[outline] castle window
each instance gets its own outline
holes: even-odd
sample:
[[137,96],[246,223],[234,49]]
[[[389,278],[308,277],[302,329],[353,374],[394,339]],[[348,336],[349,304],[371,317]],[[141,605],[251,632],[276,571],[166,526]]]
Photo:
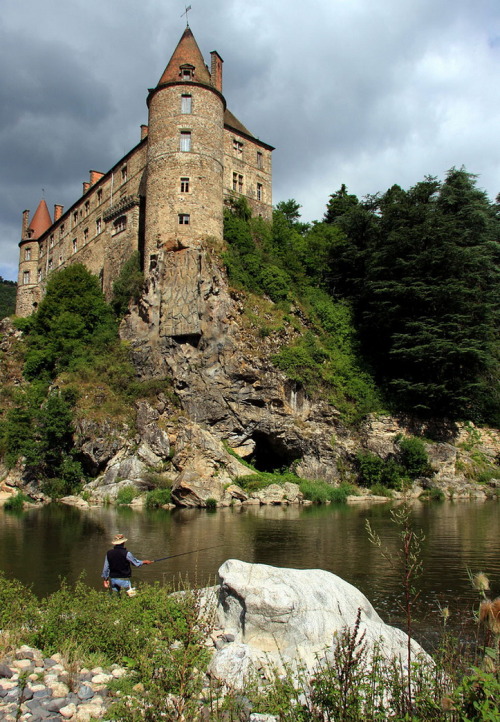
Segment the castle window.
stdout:
[[189,178],[183,176],[180,180],[180,191],[181,193],[185,193],[189,192]]
[[63,257],[61,254],[59,257],[59,265],[62,265],[63,261]]
[[189,225],[190,221],[190,215],[188,214],[179,214],[178,217],[178,221],[180,225]]
[[59,229],[59,235],[62,236],[63,236],[64,232],[65,229],[64,224],[62,224]]
[[232,187],[233,191],[237,191],[238,179],[238,174],[235,172],[233,172],[233,174]]
[[84,243],[87,243],[89,239],[89,231],[88,227],[84,229]]
[[238,189],[239,193],[243,193],[243,175],[238,175]]
[[30,283],[30,271],[24,271],[23,276],[23,284],[25,285]]
[[25,261],[27,261],[31,260],[31,248],[29,247],[28,246],[25,250]]
[[54,244],[54,237],[53,233],[50,237],[49,243],[49,247],[52,248],[53,248]]
[[102,189],[98,189],[97,194],[97,201],[99,205],[102,201],[102,196],[103,192]]
[[257,190],[256,192],[258,202],[263,200],[263,187],[261,183],[257,183]]
[[263,167],[263,153],[259,151],[257,151],[257,168],[262,169]]
[[40,267],[38,270],[37,279],[38,283],[40,283],[42,279],[42,270]]
[[48,269],[49,271],[53,269],[53,260],[51,259],[49,259],[48,264]]
[[240,141],[234,138],[233,141],[233,150],[238,154],[242,154],[243,152],[243,142]]
[[126,165],[122,167],[121,172],[121,177],[122,183],[126,182],[127,180],[127,167]]
[[189,152],[191,149],[191,131],[181,131],[180,136],[180,150],[184,152]]
[[75,226],[78,222],[78,211],[75,211],[73,214],[73,223]]
[[77,240],[75,237],[72,242],[73,253],[75,253],[77,250]]
[[100,233],[101,231],[101,218],[98,218],[96,221],[96,235]]
[[190,95],[182,95],[181,98],[181,113],[184,114],[191,114],[192,112],[192,96]]
[[127,222],[127,217],[124,215],[116,219],[113,224],[113,234],[116,234],[125,230],[126,230]]
[[85,203],[85,215],[88,215],[90,211],[90,202],[88,199]]
[[39,254],[41,258],[43,256],[45,251],[45,247],[44,243],[39,243]]

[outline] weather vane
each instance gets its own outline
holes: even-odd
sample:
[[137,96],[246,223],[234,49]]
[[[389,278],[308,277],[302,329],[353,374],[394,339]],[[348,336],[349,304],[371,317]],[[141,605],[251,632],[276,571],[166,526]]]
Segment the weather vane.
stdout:
[[185,8],[185,12],[181,14],[181,17],[186,16],[186,24],[188,28],[189,26],[188,17],[188,13],[192,8],[192,6],[190,5]]

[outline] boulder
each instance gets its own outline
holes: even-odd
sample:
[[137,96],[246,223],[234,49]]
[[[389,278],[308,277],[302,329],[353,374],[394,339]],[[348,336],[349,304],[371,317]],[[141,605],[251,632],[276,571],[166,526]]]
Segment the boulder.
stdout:
[[[281,670],[283,666],[299,664],[311,671],[318,667],[318,660],[327,659],[333,652],[343,630],[354,627],[359,610],[359,634],[364,634],[368,653],[377,647],[386,658],[399,658],[404,669],[407,658],[407,634],[384,623],[366,597],[357,589],[334,574],[319,569],[305,570],[278,568],[228,559],[219,569],[220,587],[217,608],[217,622],[224,635],[234,635],[234,643],[225,645],[214,654],[209,669],[211,675],[236,688],[243,689],[245,676],[252,670]],[[411,640],[412,653],[431,664],[431,659],[417,643]]]

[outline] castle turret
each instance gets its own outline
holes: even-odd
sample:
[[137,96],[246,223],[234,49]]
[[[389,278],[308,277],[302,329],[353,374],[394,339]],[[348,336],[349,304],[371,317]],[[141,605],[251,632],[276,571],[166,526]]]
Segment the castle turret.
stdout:
[[160,248],[166,251],[180,247],[190,247],[206,236],[222,237],[224,135],[224,118],[225,102],[220,89],[222,72],[218,72],[217,85],[213,81],[189,26],[184,32],[156,88],[150,90],[148,98],[149,115],[145,257],[145,269]]
[[20,316],[29,316],[36,308],[40,299],[39,276],[39,265],[40,251],[38,238],[53,224],[45,200],[41,200],[30,223],[29,220],[29,211],[23,211],[22,236],[19,246],[20,250],[20,255],[17,298],[16,303],[16,314]]

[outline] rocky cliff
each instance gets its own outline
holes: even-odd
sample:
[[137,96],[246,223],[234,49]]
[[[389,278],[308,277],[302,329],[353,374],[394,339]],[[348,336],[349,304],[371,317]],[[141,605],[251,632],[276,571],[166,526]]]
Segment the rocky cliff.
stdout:
[[[272,332],[262,332],[266,320],[271,328],[275,311],[272,302],[230,290],[217,248],[200,246],[190,250],[189,262],[180,262],[175,273],[159,254],[139,303],[131,305],[119,332],[129,346],[133,363],[140,380],[171,378],[177,403],[162,393],[135,403],[131,424],[111,417],[94,420],[87,415],[77,419],[75,441],[87,470],[98,478],[87,487],[93,495],[114,497],[119,487],[130,483],[149,489],[148,475],[158,470],[166,474],[172,485],[175,504],[203,506],[210,497],[219,503],[238,503],[248,498],[238,486],[238,478],[254,473],[232,455],[231,450],[261,471],[289,468],[305,479],[322,480],[334,485],[343,480],[351,480],[355,453],[361,449],[369,450],[384,458],[393,453],[398,435],[422,434],[434,440],[426,445],[436,474],[433,479],[420,480],[422,486],[437,485],[449,494],[491,494],[496,482],[478,487],[470,482],[483,466],[494,467],[500,450],[499,431],[452,426],[440,421],[424,427],[411,419],[398,419],[387,416],[371,417],[355,429],[345,426],[338,411],[321,398],[310,398],[302,388],[287,378],[270,360],[283,344],[292,342],[306,322],[297,306]],[[180,315],[189,321],[183,325],[193,333],[172,337],[171,300],[175,299]],[[15,334],[5,326],[2,343],[7,357]]]

